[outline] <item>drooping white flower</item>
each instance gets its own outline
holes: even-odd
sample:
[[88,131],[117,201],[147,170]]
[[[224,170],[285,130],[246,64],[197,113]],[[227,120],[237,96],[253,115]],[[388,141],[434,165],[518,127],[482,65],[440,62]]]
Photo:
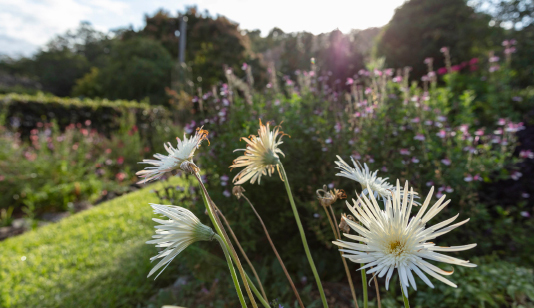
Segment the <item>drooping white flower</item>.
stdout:
[[158,160],[150,159],[144,159],[141,163],[152,165],[136,173],[135,174],[144,179],[138,182],[138,184],[161,178],[165,173],[180,167],[184,162],[188,162],[185,165],[196,167],[192,161],[195,150],[199,148],[202,141],[207,139],[208,131],[198,127],[195,135],[188,138],[186,137],[185,132],[183,141],[177,138],[177,148],[173,147],[170,142],[163,145],[169,154],[170,155],[163,155],[158,153],[153,156]]
[[150,272],[147,277],[150,276],[163,266],[165,266],[156,277],[156,279],[177,255],[191,244],[198,241],[211,241],[215,234],[211,228],[201,223],[197,217],[190,211],[181,207],[170,205],[151,204],[155,214],[160,214],[170,218],[167,220],[153,218],[154,221],[160,224],[155,226],[156,230],[156,235],[151,236],[155,239],[145,242],[148,244],[156,244],[156,247],[166,247],[155,256],[149,260],[153,261],[157,259],[162,259]]
[[391,195],[391,192],[395,190],[394,186],[388,182],[387,183],[388,178],[382,178],[377,176],[378,170],[371,172],[367,164],[362,165],[351,157],[354,168],[349,165],[338,155],[337,157],[339,161],[334,162],[341,171],[335,175],[337,176],[346,177],[360,183],[362,187],[362,193],[367,195],[371,189],[374,193],[376,197],[380,197],[380,199],[385,200]]
[[425,273],[452,287],[456,287],[456,285],[441,275],[451,275],[454,271],[445,271],[426,261],[425,259],[468,267],[476,267],[476,265],[469,262],[442,254],[439,252],[453,252],[467,250],[473,248],[477,244],[472,244],[460,246],[440,247],[429,241],[449,232],[469,221],[469,219],[449,226],[460,214],[427,228],[426,223],[437,215],[451,200],[444,202],[446,195],[443,196],[427,211],[433,192],[433,187],[416,216],[410,216],[413,202],[407,198],[408,190],[408,183],[406,182],[402,197],[399,183],[397,180],[397,190],[387,199],[385,211],[380,208],[373,194],[369,194],[369,199],[364,195],[358,198],[358,204],[351,206],[347,201],[347,206],[360,223],[348,220],[345,222],[360,235],[343,234],[357,243],[340,240],[332,242],[342,248],[343,256],[356,263],[366,264],[360,269],[370,269],[366,272],[381,277],[386,276],[386,289],[388,289],[390,279],[396,268],[405,294],[408,296],[407,288],[411,285],[417,291],[413,272],[428,285],[434,287]]
[[279,166],[279,158],[278,154],[285,156],[283,152],[277,147],[284,142],[280,140],[285,134],[276,127],[271,131],[268,123],[264,126],[260,120],[260,127],[258,131],[258,136],[253,135],[248,138],[240,138],[247,143],[246,149],[238,149],[234,151],[244,151],[244,155],[235,159],[231,168],[245,167],[234,177],[233,181],[236,185],[240,185],[250,180],[252,185],[256,180],[260,183],[262,174],[271,176],[275,169],[280,173]]

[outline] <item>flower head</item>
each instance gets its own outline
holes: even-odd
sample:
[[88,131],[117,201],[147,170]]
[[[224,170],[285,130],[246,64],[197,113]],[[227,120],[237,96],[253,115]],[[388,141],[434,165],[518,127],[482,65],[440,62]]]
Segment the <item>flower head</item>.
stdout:
[[193,171],[199,168],[192,162],[192,160],[195,150],[200,147],[201,142],[204,140],[208,140],[208,131],[201,128],[197,128],[196,134],[188,139],[184,133],[184,141],[177,138],[177,147],[175,148],[169,143],[163,145],[169,154],[170,155],[163,155],[158,153],[153,156],[158,160],[150,159],[144,159],[142,163],[151,165],[153,165],[135,173],[144,179],[137,183],[145,183],[152,180],[156,180],[162,177],[165,173],[173,170],[177,168],[181,168],[187,171]]
[[354,167],[349,166],[340,156],[336,156],[340,160],[335,162],[341,172],[337,173],[336,176],[342,176],[354,180],[362,185],[362,194],[367,194],[371,191],[373,191],[376,197],[380,197],[380,199],[385,200],[396,188],[387,181],[388,178],[382,178],[377,176],[378,170],[371,172],[367,164],[362,165],[351,157]]
[[240,185],[250,180],[252,185],[257,180],[259,185],[262,176],[268,174],[270,177],[276,168],[280,175],[279,164],[280,162],[278,154],[285,156],[283,152],[277,147],[284,142],[280,140],[285,134],[279,130],[279,125],[271,131],[268,123],[264,126],[260,120],[260,127],[258,131],[258,136],[252,135],[248,138],[240,138],[247,143],[246,149],[238,149],[234,151],[244,151],[244,155],[235,159],[231,168],[245,167],[234,177],[233,182]]
[[342,189],[340,190],[333,188],[332,190],[328,191],[327,186],[323,184],[323,189],[318,189],[316,192],[319,201],[322,206],[327,207],[334,203],[335,202],[339,199],[346,199],[347,197],[345,193]]
[[428,241],[447,233],[469,221],[469,219],[449,226],[460,214],[426,229],[426,223],[438,214],[451,200],[444,202],[446,195],[442,197],[427,211],[433,192],[433,187],[416,216],[410,216],[413,202],[406,197],[408,193],[408,182],[401,193],[399,181],[397,181],[397,189],[388,198],[383,212],[371,192],[369,200],[365,195],[358,199],[359,205],[351,206],[347,201],[347,206],[361,224],[346,220],[350,227],[360,235],[344,234],[357,243],[340,240],[332,242],[342,248],[343,256],[356,263],[366,264],[360,269],[372,268],[366,273],[377,275],[381,278],[386,275],[386,289],[388,289],[390,279],[396,268],[399,275],[404,294],[408,295],[407,289],[410,285],[417,290],[413,272],[432,288],[434,287],[425,273],[452,287],[456,287],[456,285],[441,275],[451,275],[454,271],[445,271],[424,260],[425,259],[468,267],[476,267],[475,264],[439,253],[461,251],[473,248],[477,244],[447,247],[437,246],[433,243]]
[[155,273],[159,269],[163,266],[165,266],[156,277],[156,279],[177,255],[191,244],[198,241],[211,241],[215,234],[211,228],[201,223],[197,217],[190,211],[184,208],[176,206],[168,205],[151,204],[155,214],[160,214],[170,218],[167,220],[153,218],[154,221],[161,224],[156,226],[156,235],[151,236],[155,239],[145,242],[148,244],[156,244],[156,247],[166,247],[161,251],[156,255],[149,260],[163,259],[149,272],[148,277]]

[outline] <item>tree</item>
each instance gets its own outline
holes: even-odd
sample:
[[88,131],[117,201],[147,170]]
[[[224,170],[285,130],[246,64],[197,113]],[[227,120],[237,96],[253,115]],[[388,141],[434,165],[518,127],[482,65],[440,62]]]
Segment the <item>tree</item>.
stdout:
[[[105,60],[105,64],[100,67],[99,71],[92,74],[97,74],[96,80],[100,87],[103,96],[110,99],[118,99],[141,100],[148,97],[152,103],[163,104],[166,100],[165,87],[170,85],[171,71],[173,64],[171,56],[161,43],[147,38],[140,37],[126,40],[119,40],[115,41],[109,55]],[[90,75],[84,79],[91,80]]]
[[376,55],[385,57],[387,66],[397,68],[408,66],[413,68],[412,75],[418,78],[426,73],[426,66],[423,62],[425,58],[430,57],[434,58],[434,67],[444,66],[443,57],[440,53],[440,47],[449,47],[453,62],[457,63],[468,60],[474,55],[496,43],[491,38],[492,33],[496,29],[489,26],[490,16],[483,13],[478,13],[463,0],[449,0],[445,1],[427,0],[410,0],[397,8],[392,19],[384,29],[377,42],[375,51]]

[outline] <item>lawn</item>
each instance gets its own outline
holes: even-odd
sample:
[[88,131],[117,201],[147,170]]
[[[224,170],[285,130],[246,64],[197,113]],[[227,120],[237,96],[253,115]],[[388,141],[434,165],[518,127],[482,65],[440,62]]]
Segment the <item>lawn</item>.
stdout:
[[61,221],[4,241],[0,243],[0,307],[99,307],[134,306],[145,301],[161,287],[165,287],[169,279],[163,275],[155,281],[146,277],[152,266],[148,258],[156,254],[154,246],[144,244],[153,234],[152,210],[147,203],[159,201],[150,190],[164,184],[159,182],[136,192],[117,198],[91,209],[67,218]]

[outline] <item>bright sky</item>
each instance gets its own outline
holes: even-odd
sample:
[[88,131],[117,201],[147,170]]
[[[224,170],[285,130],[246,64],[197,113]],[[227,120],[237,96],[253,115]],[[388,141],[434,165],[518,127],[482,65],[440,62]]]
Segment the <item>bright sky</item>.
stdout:
[[17,55],[30,55],[56,35],[77,27],[80,21],[89,21],[96,29],[106,32],[110,30],[131,25],[136,29],[144,27],[144,15],[153,13],[162,8],[176,15],[188,5],[197,5],[200,11],[208,10],[212,16],[219,14],[239,23],[242,29],[260,29],[265,36],[275,25],[286,32],[308,31],[317,34],[331,31],[337,28],[344,32],[356,29],[382,26],[388,23],[394,13],[395,8],[401,5],[406,0],[331,0],[327,1],[309,0],[132,0],[0,0],[0,54]]

